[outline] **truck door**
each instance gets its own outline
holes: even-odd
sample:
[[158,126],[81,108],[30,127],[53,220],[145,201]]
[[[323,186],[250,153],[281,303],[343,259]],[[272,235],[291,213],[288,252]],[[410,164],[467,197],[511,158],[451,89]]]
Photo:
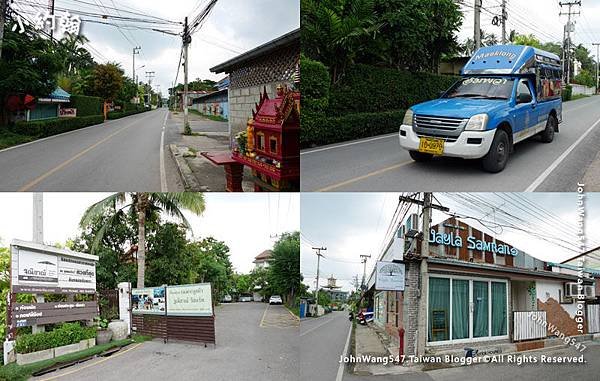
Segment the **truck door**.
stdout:
[[[514,132],[517,137],[520,135],[527,134],[527,129],[537,125],[538,116],[537,101],[535,98],[535,93],[532,89],[533,84],[527,79],[520,79],[516,89],[515,100],[515,108],[513,116],[514,124]],[[516,138],[515,141],[520,140]]]

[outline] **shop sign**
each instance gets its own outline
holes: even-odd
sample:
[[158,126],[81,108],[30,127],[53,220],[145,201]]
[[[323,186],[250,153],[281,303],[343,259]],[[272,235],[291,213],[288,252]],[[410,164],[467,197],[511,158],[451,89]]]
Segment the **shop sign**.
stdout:
[[62,293],[63,289],[65,293],[96,293],[96,262],[98,257],[82,253],[78,253],[43,245],[23,242],[20,241],[16,244],[11,245],[11,257],[12,291],[19,293]]
[[23,304],[15,304],[11,310],[12,322],[16,328],[29,326],[81,320],[92,320],[98,313],[98,307],[97,302],[93,301],[87,302],[65,302],[45,303]]
[[[485,251],[506,255],[517,256],[519,252],[517,249],[506,244],[502,244],[495,242],[489,242],[475,238],[474,236],[467,236],[467,249],[485,252]],[[433,244],[438,244],[446,246],[459,247],[463,247],[463,240],[461,236],[453,233],[440,233],[432,229],[430,233],[429,242]]]
[[131,306],[133,314],[146,314],[165,315],[165,287],[155,287],[153,288],[146,288],[132,289],[132,302]]
[[196,284],[176,286],[168,286],[166,291],[167,293],[167,316],[212,316],[213,314],[211,287],[210,283]]
[[405,285],[405,265],[401,263],[378,261],[376,268],[376,283],[375,288],[376,290],[393,291],[404,291]]
[[77,109],[75,108],[60,108],[59,113],[59,117],[76,117],[77,115]]

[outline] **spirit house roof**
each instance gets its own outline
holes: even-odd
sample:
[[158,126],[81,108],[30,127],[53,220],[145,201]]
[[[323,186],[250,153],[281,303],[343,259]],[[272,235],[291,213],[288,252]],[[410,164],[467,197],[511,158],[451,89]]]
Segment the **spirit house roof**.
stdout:
[[481,48],[472,56],[462,70],[462,74],[467,75],[490,75],[499,74],[508,75],[533,74],[535,66],[547,66],[560,68],[560,58],[555,54],[531,47],[518,45],[496,45]]

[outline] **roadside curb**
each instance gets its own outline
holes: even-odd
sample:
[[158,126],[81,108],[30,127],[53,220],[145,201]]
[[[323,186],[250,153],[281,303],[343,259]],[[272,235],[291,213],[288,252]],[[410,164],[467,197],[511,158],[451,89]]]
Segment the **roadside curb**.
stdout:
[[200,185],[196,179],[191,169],[184,159],[183,154],[175,144],[170,144],[169,147],[171,154],[174,159],[179,173],[183,181],[185,190],[188,191],[204,191]]
[[595,158],[587,169],[581,182],[585,185],[587,191],[600,191],[600,154],[599,152]]

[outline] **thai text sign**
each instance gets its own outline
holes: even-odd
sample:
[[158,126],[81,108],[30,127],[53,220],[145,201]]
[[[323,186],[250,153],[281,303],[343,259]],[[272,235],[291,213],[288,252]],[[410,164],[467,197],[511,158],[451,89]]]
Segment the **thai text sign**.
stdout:
[[198,284],[175,286],[167,286],[167,316],[213,316],[213,310],[211,290],[211,286],[210,283]]
[[137,314],[148,314],[165,315],[165,287],[157,287],[153,288],[148,288],[132,289],[132,313]]
[[34,243],[14,240],[11,246],[11,274],[12,292],[23,293],[95,293],[96,289],[96,263],[99,257],[91,255]]
[[87,302],[66,302],[46,303],[24,304],[15,304],[11,310],[12,318],[11,320],[16,328],[35,325],[82,320],[92,320],[98,313],[98,307],[97,302],[93,301]]
[[77,109],[75,108],[60,108],[59,113],[59,117],[76,117],[77,115]]
[[375,288],[376,290],[399,291],[404,291],[405,285],[405,265],[401,263],[378,261],[376,268],[376,283]]

